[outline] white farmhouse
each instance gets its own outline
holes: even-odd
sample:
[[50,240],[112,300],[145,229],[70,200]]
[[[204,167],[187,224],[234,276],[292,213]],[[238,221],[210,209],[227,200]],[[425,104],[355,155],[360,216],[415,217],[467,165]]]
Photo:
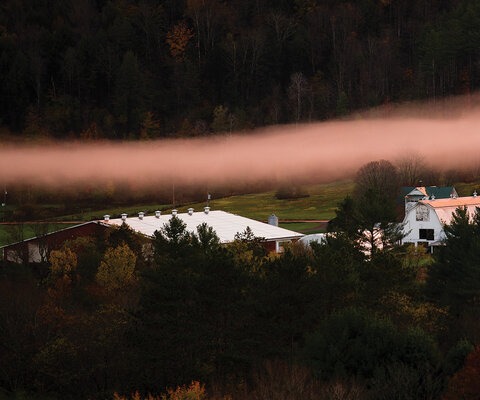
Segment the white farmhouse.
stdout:
[[427,247],[432,253],[434,247],[442,244],[442,241],[446,238],[443,227],[446,224],[450,224],[453,214],[458,207],[466,207],[470,216],[474,215],[476,207],[480,207],[480,199],[475,192],[472,197],[453,197],[445,199],[440,199],[420,200],[406,210],[406,214],[403,223],[405,236],[402,243],[413,243],[416,245],[421,245]]

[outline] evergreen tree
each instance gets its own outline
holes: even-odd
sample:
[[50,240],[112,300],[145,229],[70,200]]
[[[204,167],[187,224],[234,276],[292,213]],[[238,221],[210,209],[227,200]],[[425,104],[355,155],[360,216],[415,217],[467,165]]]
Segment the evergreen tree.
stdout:
[[480,327],[478,323],[480,316],[480,212],[478,208],[472,217],[466,208],[459,208],[454,212],[450,224],[444,226],[446,238],[444,247],[438,249],[435,262],[429,271],[427,283],[427,292],[431,299],[443,306],[449,307],[449,312],[452,319],[452,329],[453,339],[460,338],[464,335],[474,341],[480,338]]

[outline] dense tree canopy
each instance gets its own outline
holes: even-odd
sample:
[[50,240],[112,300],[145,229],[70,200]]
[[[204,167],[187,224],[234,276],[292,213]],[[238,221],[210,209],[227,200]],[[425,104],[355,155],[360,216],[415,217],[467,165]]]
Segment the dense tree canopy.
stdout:
[[[222,245],[214,231],[206,225],[201,225],[191,234],[178,218],[174,217],[148,242],[123,226],[102,237],[68,241],[42,264],[27,266],[0,264],[0,389],[8,396],[17,396],[25,390],[30,398],[47,395],[53,398],[110,398],[115,390],[121,393],[163,393],[166,388],[187,385],[194,380],[205,382],[210,390],[216,388],[232,393],[233,399],[258,398],[248,392],[251,383],[257,393],[299,393],[291,399],[317,398],[330,390],[347,390],[350,384],[358,389],[358,398],[437,398],[447,386],[447,378],[460,369],[472,345],[465,341],[446,340],[443,336],[449,325],[437,317],[439,311],[425,300],[424,286],[407,263],[401,247],[385,249],[370,257],[363,253],[347,231],[331,236],[322,244],[286,246],[283,254],[267,254],[260,238],[253,237],[251,230],[238,234],[233,244]],[[447,247],[430,276],[431,283],[442,291],[429,293],[433,301],[451,306],[451,317],[456,318],[458,294],[464,295],[463,321],[476,322],[478,314],[467,280],[454,279],[442,287],[444,275],[457,276],[444,264],[448,256],[466,248],[456,241],[474,226],[461,219],[461,212],[451,230],[452,248]],[[475,267],[464,256],[454,268],[467,272]],[[464,333],[476,333],[478,324],[462,325]]]
[[182,1],[124,0],[92,1],[88,0],[44,1],[4,0],[0,9],[0,122],[15,132],[29,136],[52,134],[58,137],[108,138],[155,137],[170,135],[199,135],[214,131],[226,131],[276,123],[304,121],[340,116],[353,110],[398,101],[467,93],[479,87],[480,6],[475,2],[464,0],[447,1],[383,0],[341,1],[299,0],[295,1],[243,0],[194,0]]

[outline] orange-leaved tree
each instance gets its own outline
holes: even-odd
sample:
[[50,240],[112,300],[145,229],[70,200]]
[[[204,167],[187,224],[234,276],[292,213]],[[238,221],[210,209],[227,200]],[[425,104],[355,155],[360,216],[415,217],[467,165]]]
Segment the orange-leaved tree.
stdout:
[[477,346],[467,357],[464,367],[454,374],[452,378],[450,379],[446,393],[443,398],[443,400],[475,400],[480,398],[480,346]]

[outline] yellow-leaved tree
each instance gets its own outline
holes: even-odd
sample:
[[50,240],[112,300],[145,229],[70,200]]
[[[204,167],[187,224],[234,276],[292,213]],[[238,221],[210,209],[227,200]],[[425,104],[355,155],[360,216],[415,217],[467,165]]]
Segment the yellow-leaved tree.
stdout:
[[127,244],[123,244],[116,247],[107,249],[96,274],[96,281],[108,291],[113,291],[128,287],[136,281],[135,270],[136,261],[137,257]]
[[77,256],[69,247],[65,247],[60,250],[54,250],[50,252],[49,260],[50,262],[50,269],[53,274],[58,275],[71,275],[76,270],[77,264]]

